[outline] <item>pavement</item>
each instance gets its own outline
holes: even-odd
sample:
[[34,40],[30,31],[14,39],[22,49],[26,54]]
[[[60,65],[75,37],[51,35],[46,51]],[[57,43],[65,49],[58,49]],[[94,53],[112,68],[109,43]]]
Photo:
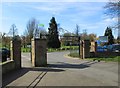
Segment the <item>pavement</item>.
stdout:
[[31,64],[30,57],[30,53],[22,53],[22,69],[15,71],[13,71],[3,76],[3,87],[8,86],[25,86],[28,88],[32,86],[33,88],[39,86],[118,86],[118,63],[116,62],[106,62],[108,63],[101,61],[103,62],[85,60],[81,60],[76,58],[75,59],[67,57],[65,56],[70,52],[66,51],[68,52],[55,52],[49,53],[47,54],[47,58],[48,66],[46,67],[32,67]]

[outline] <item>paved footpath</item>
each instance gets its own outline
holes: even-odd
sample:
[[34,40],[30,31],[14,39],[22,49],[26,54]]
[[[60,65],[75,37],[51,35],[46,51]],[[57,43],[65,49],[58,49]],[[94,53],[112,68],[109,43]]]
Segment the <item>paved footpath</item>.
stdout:
[[22,54],[22,64],[23,68],[20,70],[12,72],[5,76],[5,78],[3,75],[3,85],[12,86],[27,86],[28,88],[31,86],[69,86],[118,86],[118,63],[114,62],[106,62],[108,63],[101,61],[102,62],[83,60],[78,60],[80,59],[66,57],[65,54],[67,54],[70,52],[51,52],[53,53],[48,53],[47,58],[48,56],[48,67],[38,67],[32,68],[30,62],[30,54],[26,53]]

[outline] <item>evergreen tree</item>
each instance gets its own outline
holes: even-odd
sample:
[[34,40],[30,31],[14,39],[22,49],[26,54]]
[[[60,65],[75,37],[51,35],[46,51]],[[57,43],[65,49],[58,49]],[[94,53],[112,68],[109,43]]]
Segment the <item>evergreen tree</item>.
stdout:
[[51,48],[59,48],[60,46],[60,42],[58,36],[59,38],[58,33],[58,31],[57,24],[54,17],[52,17],[52,19],[50,21],[48,31],[48,47]]
[[106,44],[110,45],[114,43],[114,38],[112,34],[112,29],[109,27],[107,27],[105,31],[105,32],[104,36],[108,36],[108,43]]
[[120,37],[118,35],[117,39],[117,43],[119,43],[120,45]]

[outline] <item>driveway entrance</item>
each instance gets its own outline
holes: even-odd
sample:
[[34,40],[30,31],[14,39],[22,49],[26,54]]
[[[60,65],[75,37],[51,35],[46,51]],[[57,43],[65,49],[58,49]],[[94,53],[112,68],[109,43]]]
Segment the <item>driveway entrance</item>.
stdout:
[[26,66],[26,68],[25,67],[13,73],[7,75],[4,79],[4,85],[11,86],[25,86],[29,88],[31,86],[35,86],[33,87],[40,86],[95,86],[91,88],[96,88],[96,86],[113,86],[118,86],[118,63],[110,62],[106,63],[101,61],[102,62],[84,60],[80,60],[76,58],[69,58],[64,55],[70,53],[68,52],[53,52],[51,53],[47,53],[48,61],[47,59],[48,65],[47,67],[37,67],[31,68],[27,67],[30,64],[25,64],[25,62],[27,63],[30,61],[29,57],[29,53],[23,54],[22,52],[22,57],[24,58],[24,62],[23,66]]

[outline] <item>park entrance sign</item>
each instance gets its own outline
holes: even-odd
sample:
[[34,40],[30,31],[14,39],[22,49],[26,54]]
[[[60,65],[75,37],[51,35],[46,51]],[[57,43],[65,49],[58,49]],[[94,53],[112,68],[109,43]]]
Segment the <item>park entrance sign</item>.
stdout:
[[99,41],[103,43],[109,42],[108,41],[108,36],[99,36]]

